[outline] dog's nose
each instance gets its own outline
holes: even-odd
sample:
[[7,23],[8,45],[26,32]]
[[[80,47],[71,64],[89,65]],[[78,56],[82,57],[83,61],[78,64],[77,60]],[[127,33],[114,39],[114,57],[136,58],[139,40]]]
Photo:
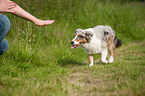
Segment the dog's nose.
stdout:
[[72,46],[74,43],[74,41],[71,41]]

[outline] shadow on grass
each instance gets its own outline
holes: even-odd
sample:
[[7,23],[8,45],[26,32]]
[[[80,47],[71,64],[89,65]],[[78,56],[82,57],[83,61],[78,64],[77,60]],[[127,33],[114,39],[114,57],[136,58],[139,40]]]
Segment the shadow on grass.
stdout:
[[99,61],[94,61],[94,64],[99,65],[106,65],[106,63],[102,63],[101,60],[97,60]]
[[84,63],[82,60],[82,62],[74,60],[74,59],[69,58],[65,58],[63,59],[59,59],[57,62],[57,64],[63,67],[74,66],[86,66],[87,64],[88,63]]
[[[57,60],[57,64],[63,67],[67,67],[78,66],[88,66],[89,64],[89,62],[86,62],[82,61],[82,62],[77,59],[78,60],[75,60],[70,58],[66,58],[62,59],[63,58]],[[94,65],[108,65],[106,63],[102,63],[101,60],[96,60],[95,62],[94,60]]]

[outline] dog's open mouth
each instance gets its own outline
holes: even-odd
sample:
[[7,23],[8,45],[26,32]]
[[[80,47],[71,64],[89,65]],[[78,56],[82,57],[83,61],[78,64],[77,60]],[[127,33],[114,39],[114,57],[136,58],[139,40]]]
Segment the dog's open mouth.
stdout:
[[72,44],[71,49],[77,48],[82,44],[77,44],[79,45],[73,45]]

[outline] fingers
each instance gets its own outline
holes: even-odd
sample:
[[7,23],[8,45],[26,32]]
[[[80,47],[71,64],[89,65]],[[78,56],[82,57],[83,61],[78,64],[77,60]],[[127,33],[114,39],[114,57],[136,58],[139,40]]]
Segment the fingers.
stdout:
[[14,5],[15,6],[12,5],[7,7],[9,8],[7,9],[11,9],[17,7]]
[[17,4],[12,1],[9,1],[6,5],[8,9],[11,9],[17,7]]
[[10,6],[15,7],[17,6],[17,4],[13,2],[10,2],[6,5]]
[[7,10],[4,12],[16,13],[16,11]]
[[17,4],[13,1],[9,1],[6,3],[11,4]]
[[18,4],[14,3],[11,3],[6,5],[10,6],[16,6]]
[[44,25],[48,25],[54,23],[56,21],[54,20],[48,20],[46,21],[45,21]]
[[6,6],[5,11],[4,12],[17,13],[14,11],[10,9],[12,9],[18,6],[17,5],[17,4],[12,1],[8,1],[5,6]]
[[49,25],[53,23],[54,23],[55,20],[39,20],[33,23],[35,23],[35,24],[40,26]]

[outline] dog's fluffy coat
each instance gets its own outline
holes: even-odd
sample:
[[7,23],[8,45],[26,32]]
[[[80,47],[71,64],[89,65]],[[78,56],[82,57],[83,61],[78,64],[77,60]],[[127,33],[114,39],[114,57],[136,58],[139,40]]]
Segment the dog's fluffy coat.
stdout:
[[[121,40],[116,38],[115,32],[111,27],[106,25],[106,26],[99,25],[97,26],[96,27],[83,30],[84,29],[77,29],[74,34],[75,34],[75,36],[73,40],[71,41],[72,47],[70,48],[76,48],[80,46],[84,48],[88,55],[89,59],[89,66],[93,66],[94,62],[93,64],[93,54],[100,53],[101,53],[101,61],[104,63],[109,63],[107,62],[112,63],[114,60],[114,51],[115,47],[118,47],[122,45],[122,44]],[[111,55],[110,54],[109,62],[107,59],[108,51],[109,51]]]

